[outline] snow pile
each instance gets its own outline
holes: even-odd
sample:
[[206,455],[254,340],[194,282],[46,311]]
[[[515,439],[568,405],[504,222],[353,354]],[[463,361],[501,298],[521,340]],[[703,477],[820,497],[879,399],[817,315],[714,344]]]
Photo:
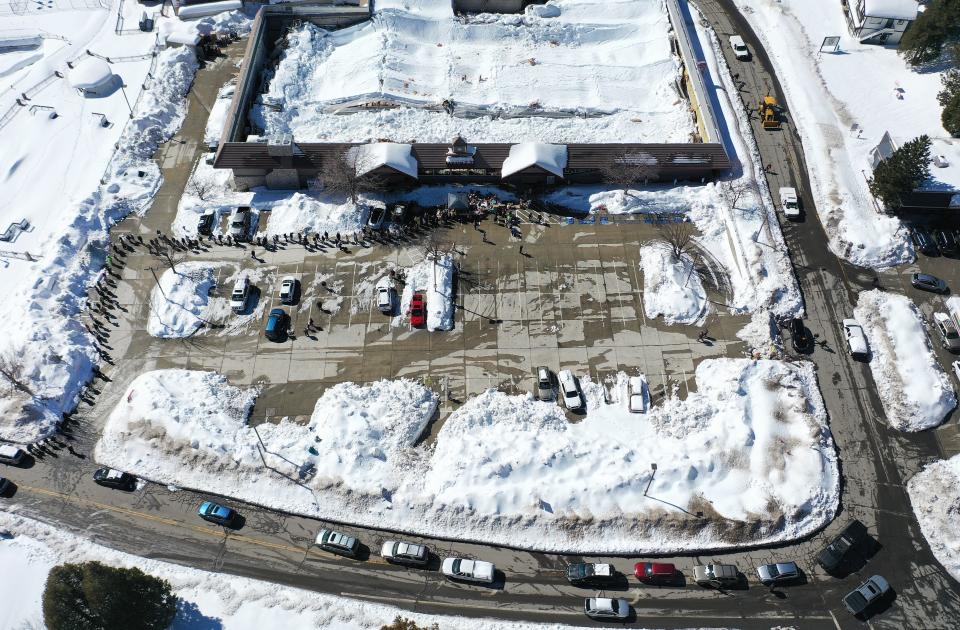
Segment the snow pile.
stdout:
[[[894,48],[859,43],[847,30],[840,3],[794,2],[786,3],[734,0],[762,41],[780,80],[795,127],[801,136],[812,193],[832,251],[855,264],[869,268],[893,266],[914,259],[913,248],[899,219],[876,212],[863,175],[871,172],[870,153],[887,131],[900,143],[925,133],[933,138],[949,137],[940,124],[940,107],[935,97],[940,88],[940,72],[912,72]],[[818,53],[825,34],[841,36],[840,54]],[[960,154],[955,146],[935,142],[932,153],[946,153],[960,164]],[[960,170],[955,171],[949,185],[960,185]]]
[[43,258],[27,276],[37,279],[7,302],[9,310],[2,314],[8,322],[20,322],[12,328],[22,332],[22,336],[7,336],[0,352],[17,357],[26,379],[34,388],[34,395],[26,399],[21,395],[0,396],[0,438],[18,442],[33,442],[54,431],[63,413],[75,406],[81,386],[90,378],[96,358],[93,342],[76,315],[84,306],[89,281],[103,263],[92,259],[105,245],[109,224],[128,213],[144,209],[160,186],[160,170],[151,157],[159,144],[171,137],[182,122],[186,109],[184,97],[192,81],[197,64],[193,51],[185,47],[160,51],[154,77],[140,97],[134,116],[126,126],[105,174],[105,184],[66,212],[71,220],[51,242]]
[[249,578],[210,572],[132,555],[101,546],[87,538],[65,532],[63,527],[53,527],[17,515],[0,512],[0,526],[5,531],[0,537],[0,560],[5,570],[0,579],[5,604],[0,611],[0,628],[44,628],[41,600],[49,569],[62,563],[96,561],[112,566],[136,568],[169,582],[179,602],[178,613],[170,627],[175,630],[202,627],[242,630],[265,627],[293,630],[378,630],[399,616],[413,620],[421,627],[455,630],[468,626],[477,630],[559,630],[567,626],[508,622],[496,620],[430,615],[410,612],[386,605],[313,592]]
[[559,177],[563,177],[567,161],[567,150],[565,145],[558,145],[530,142],[511,145],[507,158],[502,163],[502,177],[506,178],[515,173],[532,166],[536,166]]
[[398,142],[447,142],[458,134],[472,142],[687,142],[694,127],[675,85],[680,79],[679,59],[672,53],[668,16],[661,0],[569,0],[523,15],[474,15],[466,18],[454,16],[450,3],[433,3],[436,7],[379,6],[369,22],[331,32],[306,23],[288,31],[286,46],[262,96],[250,112],[251,123],[271,138],[291,134],[300,141],[370,142],[386,138]]
[[956,580],[960,581],[960,526],[957,519],[960,514],[960,455],[944,460],[936,461],[924,468],[910,479],[907,485],[908,494],[920,527],[936,558]]
[[640,247],[640,260],[644,276],[643,300],[646,318],[654,319],[663,314],[666,324],[696,324],[704,321],[709,311],[706,294],[693,260],[689,254],[684,253],[677,259],[669,244],[664,242],[656,242]]
[[416,160],[411,153],[412,145],[383,142],[378,142],[352,148],[354,162],[357,176],[362,176],[384,165],[414,178],[418,178],[418,169]]
[[737,337],[746,343],[750,353],[756,357],[774,358],[781,356],[783,349],[783,342],[776,319],[771,311],[764,309],[760,309],[754,312],[749,323],[737,332]]
[[219,141],[222,134],[226,119],[236,87],[235,82],[232,80],[218,90],[217,99],[211,109],[205,129],[204,138],[204,143],[208,146],[213,142]]
[[159,284],[151,293],[151,304],[147,330],[151,336],[165,338],[177,338],[188,337],[195,333],[204,322],[204,313],[208,306],[210,290],[215,286],[215,267],[207,263],[195,262],[185,262],[179,264],[176,269],[167,269],[160,278]]
[[453,281],[455,266],[452,256],[445,254],[433,259],[429,257],[407,270],[406,281],[401,297],[400,315],[395,320],[395,324],[399,322],[408,311],[413,294],[422,291],[425,295],[427,315],[427,329],[431,331],[452,329],[454,325],[454,304]]
[[861,292],[853,315],[861,324],[868,339],[872,355],[870,366],[890,426],[902,431],[918,431],[939,425],[956,405],[956,399],[948,377],[938,363],[923,324],[921,313],[909,298],[876,290]]
[[109,418],[95,453],[97,460],[159,482],[205,490],[288,511],[345,522],[451,538],[503,542],[540,550],[617,553],[722,548],[787,540],[812,532],[832,518],[838,499],[836,458],[811,364],[726,359],[703,361],[696,370],[697,391],[639,414],[628,411],[629,376],[619,373],[612,392],[584,377],[581,381],[589,411],[582,421],[572,425],[557,405],[491,391],[470,400],[448,417],[431,447],[412,446],[437,407],[436,396],[411,380],[382,381],[366,386],[341,383],[323,393],[307,426],[286,421],[258,426],[271,472],[264,472],[256,437],[243,423],[251,398],[215,375],[177,370],[148,373],[136,379]]

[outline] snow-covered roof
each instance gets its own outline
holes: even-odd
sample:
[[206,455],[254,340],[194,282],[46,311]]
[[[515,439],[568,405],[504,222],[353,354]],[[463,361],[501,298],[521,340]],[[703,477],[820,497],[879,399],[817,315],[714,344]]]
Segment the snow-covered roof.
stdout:
[[177,11],[177,16],[181,19],[188,19],[212,15],[223,12],[241,9],[243,5],[241,0],[223,0],[223,1],[189,5],[190,6],[180,6]]
[[864,0],[864,16],[879,17],[891,19],[912,20],[916,19],[918,12],[918,3],[914,0]]
[[102,85],[111,79],[113,74],[109,64],[105,61],[98,58],[92,57],[82,61],[69,71],[68,75],[68,79],[71,86],[78,89],[92,89]]
[[16,48],[37,47],[43,43],[43,39],[41,35],[25,30],[13,30],[0,33],[0,48]]
[[192,31],[174,31],[166,36],[165,40],[168,45],[173,44],[195,47],[197,46],[200,40],[200,35]]
[[537,166],[562,178],[567,162],[567,149],[566,145],[527,142],[511,145],[508,157],[503,161],[501,176],[505,178],[531,166]]
[[364,175],[382,166],[387,166],[414,178],[418,178],[418,168],[416,159],[412,155],[410,144],[380,142],[362,145],[351,150],[356,152],[356,167],[358,176]]

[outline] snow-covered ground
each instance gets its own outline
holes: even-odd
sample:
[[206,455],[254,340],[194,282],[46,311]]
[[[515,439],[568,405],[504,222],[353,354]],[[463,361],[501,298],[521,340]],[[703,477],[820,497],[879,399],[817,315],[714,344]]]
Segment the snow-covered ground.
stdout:
[[695,324],[704,320],[709,312],[706,293],[692,258],[685,252],[677,259],[668,243],[659,241],[640,247],[640,260],[644,276],[643,300],[646,317],[652,319],[662,315],[666,324]]
[[[675,85],[679,77],[679,59],[672,53],[666,9],[660,0],[553,0],[545,7],[532,8],[524,15],[454,16],[451,3],[400,2],[381,4],[369,22],[330,33],[308,23],[294,29],[261,102],[253,107],[249,118],[270,137],[290,133],[299,141],[370,141],[385,138],[398,142],[448,142],[459,133],[470,142],[688,142],[695,126]],[[349,107],[372,102],[388,102],[385,108],[348,112]],[[444,111],[443,102],[455,108],[454,116]]]
[[[869,153],[887,131],[899,144],[925,133],[935,139],[932,154],[945,153],[954,165],[949,169],[932,168],[934,178],[942,184],[960,185],[960,150],[940,124],[940,107],[935,97],[940,88],[940,72],[913,72],[892,47],[861,44],[848,33],[840,2],[780,2],[776,0],[734,0],[768,51],[786,96],[792,121],[802,137],[805,159],[818,212],[834,253],[862,267],[883,267],[911,261],[915,253],[899,220],[877,213],[869,194],[864,173],[870,174]],[[840,36],[840,52],[817,52],[825,36]]]
[[410,619],[425,628],[436,624],[442,630],[458,630],[468,626],[477,630],[557,630],[566,626],[523,623],[411,613],[390,606],[313,592],[237,576],[228,576],[135,556],[103,547],[88,540],[14,514],[0,512],[0,580],[4,603],[0,610],[0,627],[11,629],[44,628],[41,600],[48,572],[54,566],[68,562],[98,561],[111,566],[134,567],[169,582],[179,602],[177,615],[170,630],[195,630],[199,628],[219,628],[223,630],[250,630],[256,628],[282,628],[286,630],[377,630],[400,616]]
[[912,506],[924,536],[928,542],[935,557],[956,580],[960,581],[960,526],[957,516],[960,511],[960,455],[944,460],[937,461],[925,467],[908,481],[907,488]]
[[[87,287],[102,267],[108,227],[124,215],[145,209],[162,182],[158,167],[150,158],[157,147],[177,130],[186,112],[185,96],[198,65],[191,48],[164,49],[151,58],[156,34],[115,34],[117,2],[109,3],[110,10],[83,8],[91,5],[61,3],[30,5],[23,15],[0,16],[0,30],[14,24],[17,28],[44,32],[43,59],[4,76],[8,88],[0,93],[0,116],[11,107],[16,111],[3,128],[4,150],[0,152],[0,221],[0,230],[25,218],[31,226],[0,249],[15,254],[0,256],[0,279],[8,296],[0,313],[12,332],[0,341],[0,354],[14,357],[34,390],[33,396],[4,395],[0,400],[0,438],[27,443],[52,433],[65,410],[72,409],[97,357],[91,340],[77,316],[85,302]],[[95,61],[86,51],[112,58],[111,69],[127,86],[101,98],[85,98],[52,73],[57,71],[69,77],[68,61]],[[248,17],[230,14],[188,23],[157,16],[161,26],[170,21],[172,28],[217,30],[226,25],[239,30]],[[127,26],[136,25],[143,11],[139,4],[126,2],[123,9]],[[31,106],[18,109],[13,103],[24,91],[29,92]],[[56,107],[57,118],[49,118],[48,106]],[[135,107],[131,118],[126,99]]]
[[154,288],[151,294],[151,307],[147,327],[148,333],[153,336],[167,338],[178,338],[190,336],[196,332],[204,322],[204,315],[209,303],[210,291],[215,285],[215,267],[207,263],[195,262],[185,262],[177,265],[176,269],[168,269],[161,274],[159,285]]
[[429,256],[406,271],[406,282],[401,297],[401,303],[398,316],[394,318],[394,326],[405,320],[414,293],[419,292],[424,293],[427,315],[426,327],[431,331],[452,329],[454,325],[454,303],[453,282],[455,267],[452,255],[444,254],[433,258]]
[[904,431],[918,431],[939,425],[956,405],[956,398],[948,376],[941,368],[934,354],[920,311],[908,297],[876,290],[861,292],[853,315],[862,325],[870,346],[871,355],[870,366],[888,421],[894,428]]
[[508,531],[511,544],[532,549],[617,553],[720,548],[792,539],[814,530],[831,519],[839,498],[836,459],[812,365],[738,359],[704,360],[696,370],[696,389],[683,400],[673,397],[642,415],[628,411],[627,374],[619,373],[609,387],[580,378],[589,411],[580,422],[571,424],[557,405],[491,391],[470,400],[447,418],[431,446],[413,446],[437,407],[437,396],[412,380],[382,381],[363,386],[343,382],[323,392],[307,425],[286,421],[258,426],[269,470],[264,470],[257,437],[244,420],[257,392],[232,387],[218,374],[171,369],[143,374],[134,381],[111,414],[95,453],[96,460],[159,482],[211,491],[287,511],[364,525],[460,539],[501,542]]

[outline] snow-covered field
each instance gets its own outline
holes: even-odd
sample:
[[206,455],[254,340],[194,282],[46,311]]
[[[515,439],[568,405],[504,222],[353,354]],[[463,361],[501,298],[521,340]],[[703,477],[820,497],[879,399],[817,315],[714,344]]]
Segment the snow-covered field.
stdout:
[[861,324],[868,339],[871,352],[870,366],[888,421],[894,428],[904,431],[919,431],[939,425],[956,405],[956,398],[948,376],[941,368],[934,354],[920,311],[908,297],[876,290],[861,292],[853,315]]
[[[525,15],[453,16],[452,4],[440,2],[385,3],[367,23],[329,33],[308,23],[294,30],[261,102],[253,107],[249,118],[270,137],[290,133],[299,141],[368,141],[386,138],[396,142],[447,142],[459,133],[470,142],[688,142],[694,127],[685,102],[674,85],[679,76],[679,60],[671,51],[667,12],[661,0],[553,0],[544,7],[530,7]],[[385,108],[347,112],[349,107],[372,102],[388,102]],[[446,102],[456,110],[450,116],[441,105]]]
[[286,630],[377,630],[400,616],[413,620],[424,628],[437,624],[441,630],[458,630],[468,626],[477,630],[558,630],[565,626],[498,621],[411,613],[390,606],[313,592],[237,576],[228,576],[135,556],[104,547],[82,538],[14,514],[0,512],[0,567],[0,590],[5,604],[0,608],[0,627],[11,629],[44,628],[41,600],[48,572],[54,566],[68,562],[98,561],[112,566],[133,567],[168,581],[179,601],[178,614],[169,630],[196,630],[200,628],[216,628],[224,630],[250,630],[256,628],[282,628]]
[[287,511],[369,526],[447,537],[502,543],[508,530],[510,544],[533,549],[613,553],[721,548],[796,538],[828,522],[836,509],[838,486],[836,459],[812,365],[737,359],[703,361],[696,371],[696,391],[683,400],[673,397],[643,415],[629,412],[626,398],[628,374],[619,373],[609,387],[581,378],[588,409],[585,419],[572,425],[557,405],[491,391],[470,400],[448,417],[430,446],[413,446],[435,410],[437,396],[412,380],[382,381],[363,386],[343,382],[323,392],[307,425],[287,421],[258,426],[270,471],[264,470],[257,437],[244,421],[257,392],[232,387],[218,374],[180,370],[150,372],[136,378],[109,417],[95,453],[96,460],[159,482],[206,490]]
[[912,506],[924,536],[928,542],[935,557],[956,580],[960,581],[960,524],[957,516],[960,511],[960,456],[955,456],[949,459],[937,461],[927,466],[909,480],[907,487]]
[[167,338],[178,338],[190,336],[198,330],[203,323],[204,313],[208,307],[210,290],[215,286],[215,268],[209,264],[198,262],[185,262],[177,265],[176,269],[168,269],[161,275],[159,285],[154,288],[151,294],[151,307],[147,327],[148,333],[153,336]]
[[640,258],[644,276],[644,310],[647,318],[653,319],[662,315],[666,324],[695,324],[704,320],[708,313],[708,304],[705,291],[700,277],[696,271],[694,262],[689,254],[683,253],[678,260],[668,243],[659,241],[640,247]]
[[[867,189],[864,174],[870,174],[869,153],[887,131],[899,144],[925,133],[935,139],[932,154],[945,153],[955,166],[950,169],[932,168],[932,175],[944,184],[960,185],[960,151],[940,124],[940,107],[935,97],[940,88],[940,73],[911,71],[894,48],[861,44],[848,32],[840,3],[827,0],[782,2],[775,0],[735,0],[769,53],[785,93],[790,114],[802,138],[808,172],[818,211],[834,253],[862,267],[883,267],[911,261],[915,253],[899,220],[877,213]],[[840,36],[840,53],[817,52],[825,36]]]

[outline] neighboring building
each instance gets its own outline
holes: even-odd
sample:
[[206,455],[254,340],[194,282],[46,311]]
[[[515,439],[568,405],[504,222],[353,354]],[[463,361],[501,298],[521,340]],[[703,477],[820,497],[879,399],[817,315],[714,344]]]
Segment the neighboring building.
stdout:
[[937,223],[942,222],[953,228],[960,213],[960,191],[952,190],[945,190],[941,191],[915,191],[901,196],[899,206],[889,212],[902,218],[921,219]]
[[903,34],[917,17],[919,12],[919,6],[917,0],[851,0],[855,3],[851,10],[845,3],[844,8],[850,30],[862,43],[875,44],[898,44]]

